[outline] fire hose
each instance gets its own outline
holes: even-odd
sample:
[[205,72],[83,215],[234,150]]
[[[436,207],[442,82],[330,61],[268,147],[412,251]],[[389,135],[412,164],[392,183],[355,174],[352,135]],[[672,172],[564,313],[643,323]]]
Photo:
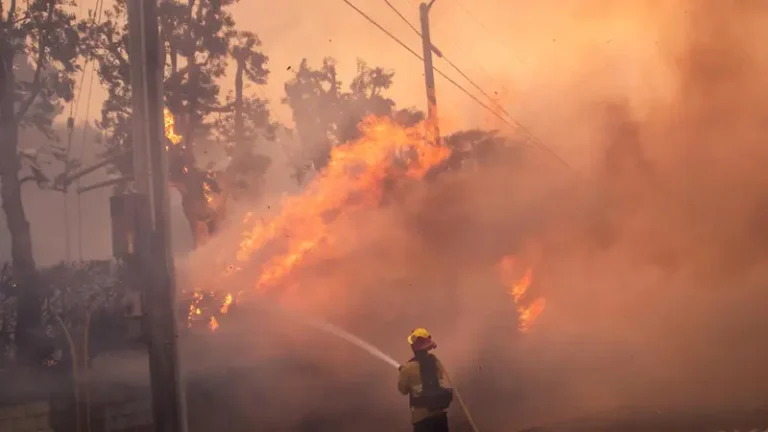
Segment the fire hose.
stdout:
[[474,432],[479,432],[479,430],[473,419],[456,386],[452,382],[448,373],[444,369],[444,373],[447,381],[453,390],[456,397],[459,402],[462,409],[467,420],[470,424]]
[[[344,330],[329,323],[315,320],[305,316],[300,316],[292,312],[291,315],[299,319],[306,324],[314,328],[336,336],[354,345],[399,370],[401,365],[390,356],[386,354],[371,344]],[[457,399],[466,418],[474,432],[480,432],[457,388],[450,378],[449,374],[443,368],[443,372],[448,383]],[[282,311],[288,313],[283,308]]]
[[[443,367],[442,371],[445,376],[446,380],[451,388],[453,393],[456,397],[459,402],[463,412],[465,415],[467,420],[472,428],[474,432],[480,432],[472,417],[457,388],[451,380],[449,375]],[[398,366],[399,370],[402,366]]]
[[[290,311],[273,302],[263,301],[261,302],[269,304],[275,309],[286,315],[294,318],[309,326],[340,338],[352,344],[393,367],[399,370],[401,366],[397,361],[373,345],[350,333],[332,324]],[[468,408],[455,385],[450,378],[449,374],[443,368],[443,372],[448,383],[457,399],[466,418],[474,432],[480,432],[472,417]]]

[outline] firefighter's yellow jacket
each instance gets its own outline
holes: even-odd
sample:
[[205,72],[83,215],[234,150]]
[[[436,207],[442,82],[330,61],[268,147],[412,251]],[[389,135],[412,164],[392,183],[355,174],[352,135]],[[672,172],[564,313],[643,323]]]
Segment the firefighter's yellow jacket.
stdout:
[[[409,361],[400,367],[398,383],[398,389],[403,395],[420,394],[422,390],[422,382],[420,372],[419,363],[415,361]],[[445,412],[445,410],[430,411],[425,408],[417,408],[411,407],[411,421],[415,424],[429,417],[440,414]],[[439,359],[435,356],[439,382],[442,387],[448,387],[444,368]]]

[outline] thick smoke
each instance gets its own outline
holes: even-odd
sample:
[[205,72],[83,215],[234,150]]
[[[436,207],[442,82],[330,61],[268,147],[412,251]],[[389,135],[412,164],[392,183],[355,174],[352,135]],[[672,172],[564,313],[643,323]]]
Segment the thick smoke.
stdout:
[[[581,46],[562,58],[569,68],[525,83],[531,109],[523,114],[548,143],[568,157],[573,169],[565,168],[538,149],[496,159],[478,171],[464,170],[398,189],[385,206],[350,212],[329,225],[340,241],[326,247],[291,276],[292,287],[272,293],[288,307],[335,322],[405,361],[408,355],[405,337],[412,328],[424,326],[433,331],[443,358],[483,430],[505,430],[598,412],[623,409],[690,410],[765,402],[766,320],[765,224],[768,213],[768,178],[763,172],[768,104],[767,55],[760,53],[768,7],[761,2],[681,2],[651,12],[636,1],[602,19],[598,11],[605,2],[592,1],[579,14],[608,28],[622,22],[647,25],[644,39],[615,40],[625,51],[615,57],[633,66],[632,73],[602,65]],[[265,367],[253,384],[269,390],[270,411],[258,418],[265,425],[285,425],[334,416],[352,423],[362,415],[407,423],[406,401],[395,394],[394,370],[341,341],[281,318],[275,311],[259,309],[222,332],[214,358]],[[500,278],[497,265],[503,255],[514,255],[535,268],[532,294],[546,297],[547,306],[529,334],[519,334],[514,304]],[[230,229],[179,267],[191,282],[213,277],[220,266],[203,266],[236,250],[242,228],[234,221]],[[240,277],[222,290],[253,290],[253,280]],[[244,409],[256,396],[239,395]],[[261,213],[280,212],[277,203]]]

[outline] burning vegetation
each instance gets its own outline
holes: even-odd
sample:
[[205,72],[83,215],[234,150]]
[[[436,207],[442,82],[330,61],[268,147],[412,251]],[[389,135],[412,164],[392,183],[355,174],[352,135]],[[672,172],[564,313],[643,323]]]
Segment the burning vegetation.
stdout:
[[533,280],[534,269],[530,267],[524,270],[522,276],[518,276],[519,270],[516,266],[517,260],[512,256],[504,256],[499,264],[502,281],[509,287],[508,291],[515,303],[518,314],[518,325],[521,332],[527,332],[531,327],[536,318],[543,312],[546,302],[543,297],[538,297],[531,299],[528,292]]
[[[328,165],[315,177],[302,194],[284,199],[278,214],[269,219],[254,217],[250,212],[242,220],[242,237],[238,248],[232,256],[237,265],[227,263],[221,273],[223,280],[236,275],[245,269],[255,274],[250,289],[242,290],[235,295],[231,293],[216,294],[215,290],[207,296],[199,292],[195,294],[188,316],[190,325],[204,314],[200,306],[208,297],[218,304],[216,314],[226,315],[238,297],[254,293],[262,293],[291,285],[290,275],[298,268],[311,262],[313,253],[338,241],[333,225],[351,214],[381,205],[387,182],[422,178],[432,169],[445,162],[451,153],[448,147],[429,144],[424,134],[424,124],[405,128],[389,118],[368,117],[360,125],[361,138],[333,148]],[[212,313],[209,318],[211,330],[219,326]],[[264,250],[271,251],[265,259]]]
[[[422,180],[428,173],[439,171],[450,163],[452,147],[432,145],[425,135],[425,123],[410,127],[402,126],[388,117],[367,117],[359,126],[361,138],[332,148],[328,164],[307,186],[302,194],[285,197],[274,217],[256,216],[250,211],[240,221],[239,245],[236,250],[217,252],[222,270],[215,277],[197,285],[213,287],[196,292],[188,313],[188,326],[196,322],[205,323],[210,330],[217,330],[221,317],[228,314],[231,307],[244,297],[255,295],[271,295],[285,299],[298,291],[296,273],[315,266],[332,253],[334,248],[349,241],[344,226],[357,216],[381,207],[392,185]],[[534,298],[528,293],[533,277],[533,268],[521,272],[512,264],[516,261],[511,256],[501,259],[501,281],[507,288],[517,311],[520,332],[527,332],[544,309],[545,301],[542,297]],[[235,285],[244,287],[235,293],[224,291],[217,287]],[[488,271],[493,271],[493,265],[488,265]]]
[[221,189],[215,172],[211,169],[205,170],[198,167],[194,153],[187,145],[184,138],[176,129],[176,122],[173,114],[167,107],[164,111],[164,123],[165,133],[168,143],[166,147],[168,152],[170,185],[181,194],[183,209],[193,234],[195,245],[200,246],[206,242],[218,229],[225,211],[226,197]]
[[336,239],[329,227],[334,221],[358,210],[380,205],[385,181],[394,178],[421,178],[432,168],[444,161],[450,154],[449,148],[428,144],[423,134],[423,125],[405,129],[387,118],[370,118],[365,120],[360,127],[363,137],[353,142],[334,147],[331,152],[330,162],[301,195],[287,199],[283,204],[278,216],[268,222],[245,220],[246,225],[236,258],[242,264],[250,261],[259,251],[277,238],[284,238],[288,241],[283,252],[269,259],[262,267],[254,289],[267,289],[281,284],[294,268],[302,264],[314,250],[324,244],[333,243]]

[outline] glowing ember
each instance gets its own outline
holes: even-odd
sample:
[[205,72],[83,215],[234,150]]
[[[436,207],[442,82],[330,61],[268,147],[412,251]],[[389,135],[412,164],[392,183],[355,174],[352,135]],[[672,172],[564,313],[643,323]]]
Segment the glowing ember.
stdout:
[[175,145],[179,145],[182,141],[182,137],[175,132],[175,123],[173,115],[167,108],[164,108],[164,124],[165,136]]
[[213,192],[211,186],[207,183],[203,183],[203,192],[207,203],[211,203],[213,199]]
[[227,294],[224,300],[220,309],[221,314],[227,314],[231,305],[233,301],[233,297],[232,294]]
[[523,276],[520,280],[513,284],[509,291],[513,297],[516,303],[521,302],[523,297],[529,288],[532,281],[533,275],[533,270],[530,268],[525,271]]
[[194,295],[189,307],[187,322],[187,326],[191,329],[196,322],[202,322],[206,323],[209,330],[214,331],[221,325],[218,321],[217,314],[225,315],[229,313],[232,305],[236,303],[233,294],[228,294],[223,298],[217,297],[214,292],[210,292],[196,291]]
[[[283,238],[288,242],[285,252],[270,259],[263,267],[256,285],[257,289],[277,285],[307,258],[309,254],[320,246],[334,242],[332,230],[327,227],[336,219],[328,215],[353,212],[357,210],[376,206],[380,202],[384,180],[400,170],[399,175],[410,178],[420,178],[450,155],[450,151],[447,147],[429,145],[425,139],[423,124],[407,129],[386,118],[369,117],[360,124],[361,138],[352,142],[333,147],[327,167],[309,184],[304,193],[286,200],[279,215],[270,221],[246,219],[247,227],[236,258],[242,262],[247,262],[268,243],[278,238]],[[403,168],[396,168],[398,161]],[[404,155],[411,155],[406,161]]]
[[211,331],[216,331],[219,327],[220,326],[218,322],[214,316],[211,316],[209,322],[208,326]]
[[520,322],[519,327],[522,332],[527,332],[534,321],[544,310],[546,303],[545,299],[542,296],[534,300],[531,304],[525,307],[518,306],[519,320]]
[[528,304],[526,295],[533,279],[533,269],[529,268],[525,271],[522,277],[515,279],[515,257],[507,256],[502,258],[500,265],[499,265],[503,282],[510,286],[509,291],[510,295],[512,296],[518,311],[519,328],[521,332],[526,332],[530,329],[532,324],[543,311],[546,303],[545,299],[541,297],[536,298]]
[[199,316],[202,312],[200,306],[200,304],[203,298],[203,294],[199,292],[195,292],[191,303],[189,307],[189,311],[187,319],[187,326],[192,328],[192,323],[195,316]]

